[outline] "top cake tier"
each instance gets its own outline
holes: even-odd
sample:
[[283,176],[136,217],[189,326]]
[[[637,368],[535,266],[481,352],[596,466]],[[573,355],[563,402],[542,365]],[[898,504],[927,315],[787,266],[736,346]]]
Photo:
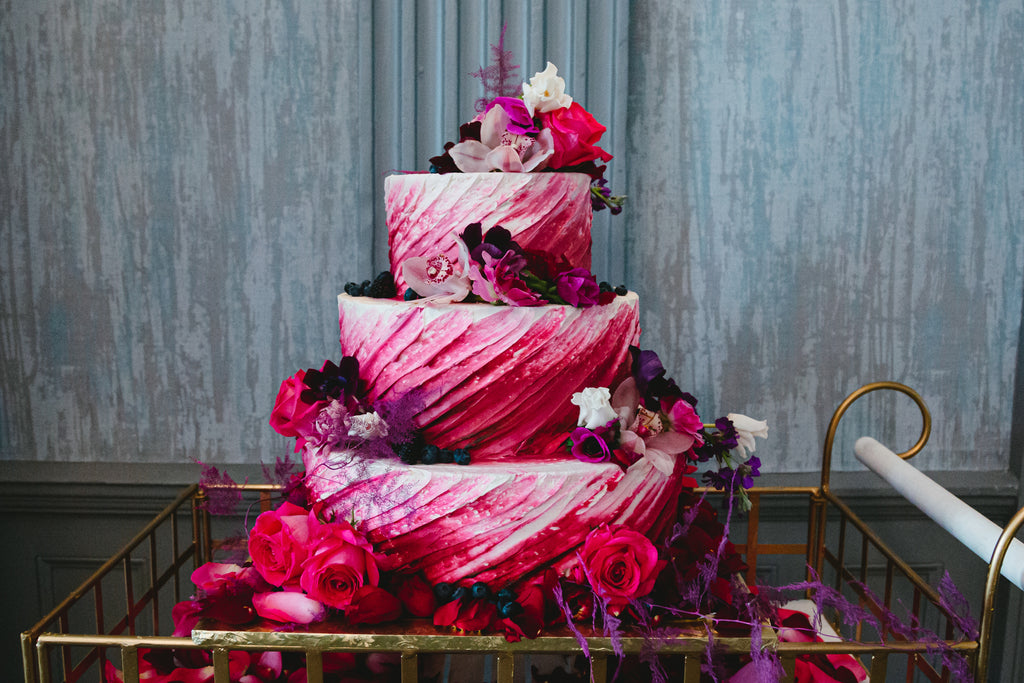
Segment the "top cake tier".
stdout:
[[480,223],[484,231],[498,224],[511,232],[512,237],[523,249],[547,252],[556,258],[563,257],[573,267],[590,268],[592,211],[589,175],[577,173],[419,173],[389,176],[385,180],[385,197],[391,268],[400,292],[405,289],[401,265],[409,257],[430,257],[436,254],[444,254],[455,263],[459,255],[455,239],[470,223]]

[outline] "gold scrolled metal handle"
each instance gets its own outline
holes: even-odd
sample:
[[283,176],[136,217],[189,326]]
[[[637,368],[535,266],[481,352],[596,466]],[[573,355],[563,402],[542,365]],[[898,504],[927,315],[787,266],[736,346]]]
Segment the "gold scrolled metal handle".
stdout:
[[1010,520],[997,540],[988,568],[979,633],[979,646],[975,679],[981,683],[988,681],[988,668],[992,645],[994,622],[995,598],[1004,559],[1009,547],[1017,533],[1024,525],[1024,508],[1021,508]]
[[881,390],[893,390],[904,394],[913,399],[921,412],[923,421],[921,434],[916,443],[908,450],[898,454],[903,459],[909,459],[922,450],[930,435],[932,422],[930,413],[920,395],[910,387],[894,381],[883,381],[866,384],[850,394],[841,402],[832,415],[824,441],[823,458],[821,476],[821,493],[828,493],[830,489],[830,474],[833,446],[836,433],[840,420],[853,403],[866,394]]

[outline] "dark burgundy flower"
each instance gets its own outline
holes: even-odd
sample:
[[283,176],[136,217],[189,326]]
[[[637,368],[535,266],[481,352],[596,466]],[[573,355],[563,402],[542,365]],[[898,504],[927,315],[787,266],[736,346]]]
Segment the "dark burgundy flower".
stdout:
[[398,619],[402,613],[402,602],[396,597],[387,591],[377,586],[365,585],[357,589],[353,595],[351,601],[345,611],[346,619],[352,624],[377,624]]

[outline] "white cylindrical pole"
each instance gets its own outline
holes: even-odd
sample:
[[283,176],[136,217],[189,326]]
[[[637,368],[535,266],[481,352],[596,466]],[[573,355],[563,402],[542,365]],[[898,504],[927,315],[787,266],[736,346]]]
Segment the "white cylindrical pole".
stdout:
[[[862,463],[880,476],[909,501],[986,562],[990,561],[1002,529],[873,438],[863,436],[855,443],[855,454]],[[1024,591],[1024,543],[1014,539],[1007,552],[1001,570],[1003,576]]]

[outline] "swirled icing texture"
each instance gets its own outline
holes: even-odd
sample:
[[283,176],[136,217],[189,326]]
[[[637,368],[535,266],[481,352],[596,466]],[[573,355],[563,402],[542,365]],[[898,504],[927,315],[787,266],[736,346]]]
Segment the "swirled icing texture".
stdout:
[[615,386],[629,371],[629,345],[639,342],[638,299],[635,293],[616,297],[610,304],[581,309],[562,305],[516,307],[485,304],[435,304],[339,295],[340,340],[343,353],[359,359],[361,378],[366,381],[370,401],[392,400],[413,390],[421,405],[413,420],[431,442],[443,448],[469,448],[475,463],[557,452],[578,418],[578,409],[570,404],[572,394],[590,386]]
[[549,252],[554,257],[564,257],[572,267],[590,268],[592,212],[589,175],[574,173],[459,173],[442,174],[420,173],[388,176],[385,180],[385,198],[391,269],[400,291],[405,291],[400,265],[409,257],[429,257],[442,252],[455,262],[459,256],[454,237],[472,223],[479,222],[485,231],[495,225],[502,225],[524,249]]
[[375,544],[383,570],[410,572],[422,571],[430,583],[483,581],[497,588],[549,567],[564,572],[576,562],[576,552],[591,529],[603,523],[620,524],[654,538],[676,519],[678,498],[685,482],[682,458],[672,476],[663,475],[642,459],[625,471],[614,465],[550,459],[459,465],[407,465],[397,461],[365,459],[347,452],[308,449],[303,452],[307,484],[315,499],[323,502],[324,514],[355,520],[358,527]]

